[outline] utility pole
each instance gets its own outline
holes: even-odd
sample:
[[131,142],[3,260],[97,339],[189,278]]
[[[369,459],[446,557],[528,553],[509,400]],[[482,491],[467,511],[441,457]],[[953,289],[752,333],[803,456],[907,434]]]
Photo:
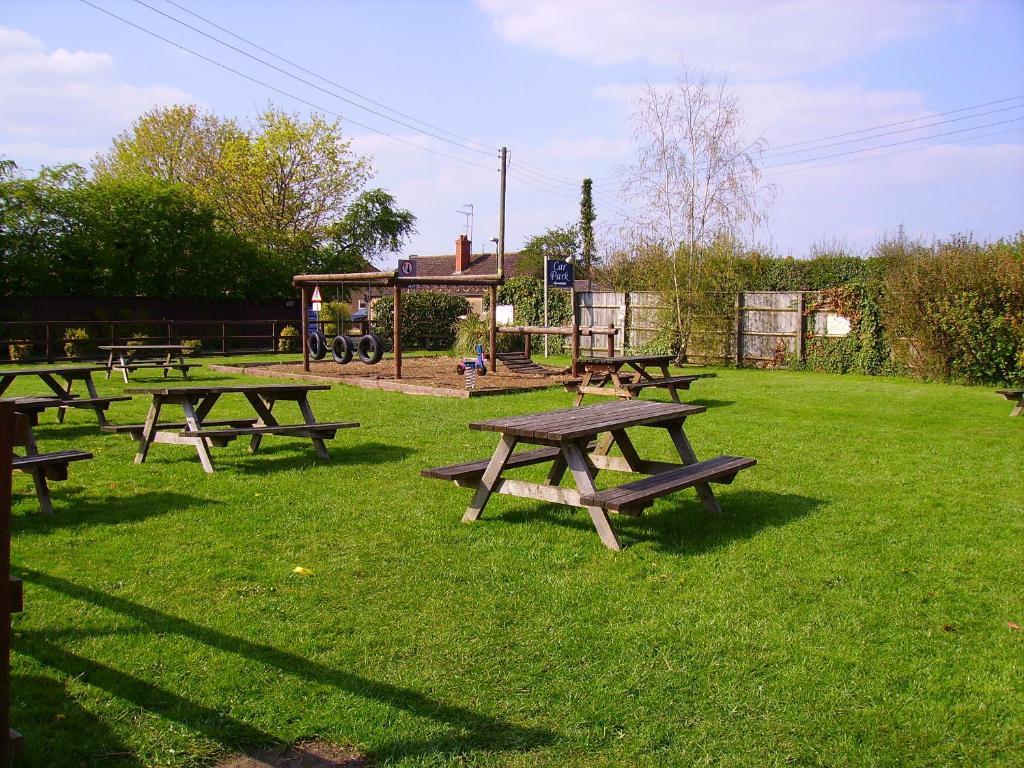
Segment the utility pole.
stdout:
[[504,280],[505,229],[506,188],[507,176],[507,163],[508,151],[506,147],[502,147],[500,151],[500,183],[499,206],[499,229],[497,247],[497,268],[499,280]]

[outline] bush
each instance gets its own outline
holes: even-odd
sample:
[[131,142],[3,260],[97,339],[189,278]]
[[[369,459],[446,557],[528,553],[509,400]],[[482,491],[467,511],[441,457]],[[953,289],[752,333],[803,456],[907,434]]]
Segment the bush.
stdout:
[[89,339],[89,335],[85,328],[66,328],[63,335],[64,343],[64,350],[66,358],[75,359],[80,358],[87,348]]
[[133,332],[126,341],[126,345],[132,347],[145,345],[150,343],[150,336],[144,332]]
[[279,352],[293,352],[297,351],[300,345],[299,337],[300,333],[295,327],[288,325],[280,331],[277,344],[277,348]]
[[[517,325],[543,325],[544,317],[543,288],[543,280],[526,276],[517,276],[509,279],[497,289],[498,304],[514,306],[513,323]],[[571,292],[567,290],[548,287],[548,318],[550,326],[569,326],[572,322]],[[564,354],[570,343],[566,337],[551,336],[548,343],[550,354]],[[499,351],[504,351],[502,337],[517,338],[509,334],[499,334]],[[534,338],[533,349],[540,349],[543,344],[543,339]],[[514,348],[519,346],[518,340],[512,342]]]
[[198,356],[202,350],[202,341],[199,339],[183,339],[179,342],[183,348],[183,353],[187,356]]
[[12,343],[8,345],[8,356],[11,361],[20,361],[29,358],[32,352],[33,345],[30,343]]
[[902,363],[919,375],[929,378],[977,383],[1010,383],[1024,379],[1024,273],[1024,236],[1023,232],[1013,240],[981,245],[966,237],[958,237],[914,258],[897,259],[887,280],[883,303],[884,315]]
[[329,338],[345,333],[350,323],[351,313],[349,305],[342,301],[324,302],[318,317],[323,324],[323,333]]
[[[455,334],[455,339],[452,350],[455,354],[469,356],[475,354],[476,344],[482,344],[486,353],[489,347],[489,325],[488,320],[471,313],[456,323]],[[521,336],[517,334],[497,333],[497,352],[510,352],[521,348]]]
[[[456,324],[460,317],[471,314],[471,307],[463,297],[439,292],[409,291],[402,294],[402,326],[401,341],[403,349],[451,349],[455,341]],[[392,351],[393,341],[393,296],[384,296],[377,300],[373,309],[372,331],[383,339],[386,350]]]

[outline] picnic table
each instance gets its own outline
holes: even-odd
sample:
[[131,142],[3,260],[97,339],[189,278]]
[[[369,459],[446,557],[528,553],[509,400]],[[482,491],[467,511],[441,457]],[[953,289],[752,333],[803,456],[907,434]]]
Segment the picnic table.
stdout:
[[[99,396],[92,378],[92,373],[106,370],[103,366],[63,365],[32,368],[0,370],[0,395],[2,395],[18,377],[36,376],[48,386],[53,395],[21,397],[12,399],[16,405],[22,404],[21,411],[28,413],[34,424],[38,422],[38,414],[43,410],[54,408],[58,410],[58,421],[63,422],[67,408],[81,408],[93,410],[100,425],[106,425],[107,421],[104,413],[112,402],[131,400],[129,396]],[[82,382],[88,394],[86,399],[72,392],[76,382]],[[64,384],[59,383],[58,378],[63,379]]]
[[[726,455],[699,462],[682,427],[687,417],[705,412],[704,406],[637,400],[622,401],[470,423],[470,429],[499,432],[499,441],[491,458],[424,470],[423,477],[450,480],[462,487],[475,487],[475,492],[462,520],[468,522],[478,520],[492,494],[497,493],[578,507],[587,510],[605,547],[618,551],[622,547],[608,517],[608,511],[637,516],[657,499],[681,489],[693,487],[707,511],[721,511],[709,483],[731,483],[739,471],[757,464],[754,459]],[[639,455],[627,431],[639,427],[665,429],[681,462],[644,461]],[[594,480],[601,469],[642,474],[648,477],[598,492]],[[544,484],[505,477],[506,471],[535,464],[550,465]],[[576,488],[562,488],[560,484],[567,470],[572,475]],[[537,449],[514,452],[519,443],[539,445]],[[609,455],[615,445],[622,456]]]
[[[674,355],[633,355],[625,356],[580,358],[579,365],[583,372],[582,377],[565,383],[565,390],[576,394],[575,405],[580,407],[586,394],[614,396],[627,401],[638,396],[643,389],[654,387],[666,389],[675,403],[681,403],[677,389],[689,389],[692,382],[704,376],[693,374],[673,376],[669,373],[669,364],[674,359]],[[627,367],[632,369],[635,373],[622,372]],[[654,373],[649,369],[657,369]]]
[[1015,401],[1016,405],[1011,411],[1011,416],[1018,416],[1024,413],[1024,389],[1008,389],[1004,390],[997,390],[997,393],[1002,395],[1006,400]]
[[[180,370],[184,378],[188,380],[188,370],[193,367],[199,367],[198,363],[185,363],[183,344],[129,344],[127,345],[101,345],[97,348],[109,352],[106,368],[108,380],[113,370],[121,370],[125,384],[129,381],[128,375],[129,371],[146,368],[161,368],[166,379],[169,370],[174,369]],[[162,360],[152,359],[154,356],[163,358]]]
[[29,415],[19,411],[15,403],[14,408],[14,445],[24,447],[25,451],[24,455],[14,455],[12,462],[12,470],[19,470],[32,475],[37,498],[42,514],[53,515],[52,502],[46,480],[61,481],[68,479],[68,465],[72,462],[94,458],[91,453],[74,449],[48,453],[40,453],[34,435]]
[[[107,432],[129,434],[140,443],[134,461],[137,465],[145,461],[150,447],[154,442],[194,446],[205,472],[212,473],[215,469],[208,449],[212,446],[222,447],[240,437],[250,436],[250,452],[257,453],[264,435],[275,435],[310,439],[319,458],[330,459],[324,440],[333,439],[338,429],[359,427],[356,422],[317,422],[308,400],[309,392],[331,389],[328,385],[280,384],[250,384],[223,386],[150,387],[132,388],[126,390],[129,394],[147,395],[153,398],[145,424],[111,425],[103,428]],[[211,410],[223,395],[243,395],[255,414],[254,418],[207,419]],[[294,401],[297,405],[304,421],[296,424],[281,424],[272,413],[277,401]],[[184,422],[160,422],[160,415],[164,404],[178,405],[183,412]]]

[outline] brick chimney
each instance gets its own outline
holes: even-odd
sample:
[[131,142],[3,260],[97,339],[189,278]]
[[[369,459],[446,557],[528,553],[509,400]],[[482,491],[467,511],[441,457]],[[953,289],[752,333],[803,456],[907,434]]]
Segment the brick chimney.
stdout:
[[468,269],[471,263],[471,242],[464,233],[457,240],[455,246],[455,273],[459,274]]

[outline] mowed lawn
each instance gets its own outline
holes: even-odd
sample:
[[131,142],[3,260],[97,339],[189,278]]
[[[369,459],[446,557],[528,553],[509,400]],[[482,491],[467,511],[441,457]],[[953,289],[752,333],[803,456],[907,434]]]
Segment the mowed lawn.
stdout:
[[[269,437],[256,457],[241,440],[213,453],[219,472],[208,477],[188,447],[155,445],[143,466],[133,466],[134,441],[98,432],[91,412],[73,411],[62,426],[49,411],[37,431],[42,450],[88,449],[96,459],[72,465],[70,481],[53,484],[56,518],[38,516],[29,475],[15,475],[13,570],[25,579],[25,612],[15,618],[13,722],[26,738],[26,766],[203,766],[258,744],[315,738],[354,747],[386,766],[1024,765],[1024,634],[1008,624],[1024,625],[1024,418],[1009,419],[1010,404],[987,389],[805,373],[721,370],[687,394],[708,409],[686,423],[699,457],[725,453],[755,457],[759,465],[717,490],[724,514],[706,514],[688,490],[661,501],[641,519],[613,517],[626,549],[619,555],[604,549],[584,512],[501,496],[474,525],[459,522],[471,491],[418,476],[422,468],[490,455],[497,436],[465,428],[473,420],[566,407],[570,399],[560,389],[462,401],[337,387],[311,397],[318,419],[362,421],[330,443],[331,463],[317,462],[308,442]],[[638,446],[655,458],[672,457],[664,431],[636,430]],[[148,403],[140,399],[111,406],[115,422],[142,421]],[[213,414],[247,413],[244,401],[225,398]],[[40,392],[40,382],[20,379],[10,394]],[[204,382],[240,380],[200,368]],[[124,385],[111,379],[100,390],[117,393]],[[139,374],[133,384],[157,383],[159,377]],[[603,485],[623,477],[603,472]]]

